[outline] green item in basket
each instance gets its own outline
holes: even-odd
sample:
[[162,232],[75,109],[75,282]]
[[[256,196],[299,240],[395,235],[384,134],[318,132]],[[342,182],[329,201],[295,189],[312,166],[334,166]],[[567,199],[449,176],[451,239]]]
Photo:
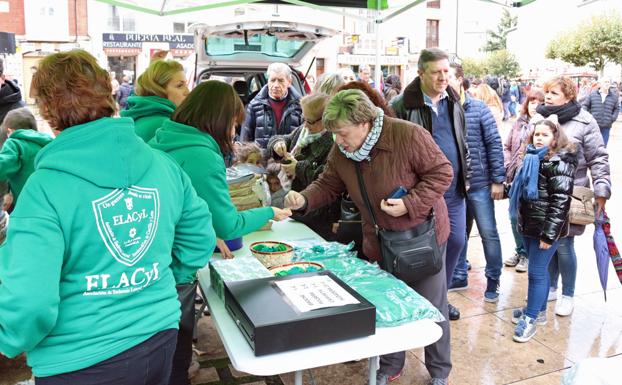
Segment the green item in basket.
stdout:
[[273,246],[271,246],[264,244],[258,244],[253,247],[253,250],[259,252],[268,252],[266,253],[275,252],[280,252],[287,251],[287,247],[286,246],[282,244],[278,244]]
[[281,271],[275,273],[275,276],[279,277],[292,275],[306,273],[321,271],[322,269],[316,266],[311,265],[309,266],[304,268],[299,266],[295,266],[289,269]]

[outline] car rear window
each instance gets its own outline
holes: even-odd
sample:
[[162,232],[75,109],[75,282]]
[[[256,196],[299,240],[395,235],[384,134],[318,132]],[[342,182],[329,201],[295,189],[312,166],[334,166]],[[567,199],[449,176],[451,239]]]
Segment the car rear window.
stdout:
[[223,56],[241,53],[256,53],[259,55],[282,58],[292,58],[307,42],[299,40],[283,40],[273,36],[257,34],[249,37],[247,41],[242,37],[234,37],[212,36],[205,40],[205,48],[207,55],[214,56]]

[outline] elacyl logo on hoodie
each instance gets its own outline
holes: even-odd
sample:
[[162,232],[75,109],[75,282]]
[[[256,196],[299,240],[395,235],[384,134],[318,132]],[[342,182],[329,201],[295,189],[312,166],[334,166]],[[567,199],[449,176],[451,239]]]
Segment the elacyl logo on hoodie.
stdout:
[[149,249],[157,230],[160,211],[160,203],[157,189],[134,186],[125,189],[117,189],[92,203],[100,235],[107,248],[117,261],[128,266],[132,266],[138,262]]

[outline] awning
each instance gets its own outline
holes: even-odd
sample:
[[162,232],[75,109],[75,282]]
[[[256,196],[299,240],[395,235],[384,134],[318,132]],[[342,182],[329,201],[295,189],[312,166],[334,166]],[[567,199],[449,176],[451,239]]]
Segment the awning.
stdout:
[[[422,0],[407,1],[403,0],[391,0],[391,5],[388,0],[210,0],[123,0],[96,0],[101,2],[142,12],[156,15],[165,16],[199,11],[229,6],[235,6],[252,3],[284,4],[304,6],[312,8],[339,7],[354,8],[366,8],[376,10],[385,10],[391,8],[395,10],[396,15],[424,1]],[[536,0],[505,1],[501,0],[480,0],[498,4],[502,6],[513,7],[519,7],[524,6]],[[356,18],[361,18],[356,15],[349,15]]]

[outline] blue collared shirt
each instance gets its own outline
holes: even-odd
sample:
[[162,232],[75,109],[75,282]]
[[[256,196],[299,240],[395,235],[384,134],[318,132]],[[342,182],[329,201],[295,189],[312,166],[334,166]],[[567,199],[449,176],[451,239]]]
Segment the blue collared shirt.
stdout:
[[[438,102],[436,105],[433,103],[431,98],[424,92],[421,93],[423,93],[424,103],[432,109],[437,116],[438,114]],[[443,100],[443,99],[448,97],[448,94],[446,90],[445,90],[438,101]]]

